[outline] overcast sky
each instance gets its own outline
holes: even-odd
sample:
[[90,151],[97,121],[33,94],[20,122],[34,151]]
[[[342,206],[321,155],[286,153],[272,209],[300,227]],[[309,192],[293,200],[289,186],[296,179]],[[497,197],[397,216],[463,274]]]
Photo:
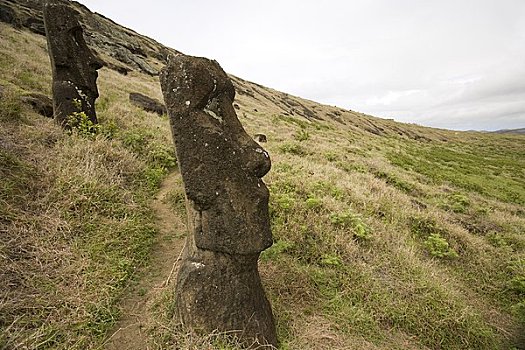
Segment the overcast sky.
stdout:
[[461,130],[490,130],[525,127],[525,0],[263,0],[155,0],[145,1],[123,0],[80,0],[85,6],[183,53],[216,59],[226,71],[242,78],[298,96],[382,117],[429,126]]

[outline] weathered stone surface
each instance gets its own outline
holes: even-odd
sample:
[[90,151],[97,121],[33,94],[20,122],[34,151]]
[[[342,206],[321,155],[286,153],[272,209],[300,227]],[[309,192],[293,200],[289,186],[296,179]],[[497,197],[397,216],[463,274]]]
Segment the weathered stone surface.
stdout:
[[164,97],[168,111],[179,164],[186,193],[190,236],[186,245],[183,262],[179,272],[176,298],[178,311],[184,324],[190,328],[208,331],[238,331],[237,335],[248,343],[258,340],[263,343],[276,344],[276,333],[270,306],[264,294],[257,269],[257,260],[260,252],[272,245],[268,208],[269,191],[261,179],[269,170],[271,166],[268,154],[245,132],[236,116],[233,104],[235,91],[231,81],[217,62],[202,58],[178,55],[170,58],[160,77]]
[[132,70],[123,66],[106,62],[105,61],[105,66],[110,69],[115,71],[122,75],[126,76]]
[[133,92],[129,94],[129,99],[132,104],[145,110],[146,111],[155,113],[159,115],[167,114],[166,107],[162,103],[157,100],[142,94]]
[[153,68],[141,57],[135,53],[134,53],[127,47],[123,47],[115,46],[113,50],[110,52],[110,56],[114,57],[117,60],[133,67],[137,68],[143,72],[149,75],[154,76],[158,75],[158,71]]
[[212,332],[216,330],[236,336],[247,344],[268,344],[277,345],[276,331],[271,307],[264,293],[257,267],[258,254],[243,255],[235,254],[231,255],[197,248],[194,243],[193,236],[189,236],[177,279],[176,303],[179,315],[183,324],[197,331]]
[[32,17],[28,18],[24,24],[24,26],[31,30],[33,32],[37,34],[45,36],[45,26],[43,20],[41,20],[37,18],[30,18]]
[[196,244],[199,248],[231,254],[248,254],[260,252],[272,244],[268,215],[268,191],[261,179],[269,170],[271,165],[268,153],[263,149],[245,132],[236,116],[232,103],[235,93],[232,83],[217,62],[205,59],[179,55],[174,58],[163,72],[161,79],[165,101],[169,112],[173,135],[188,198],[195,212],[200,233],[196,238]]
[[68,117],[74,112],[83,111],[93,123],[97,123],[95,108],[95,100],[99,96],[96,82],[98,75],[97,70],[101,68],[103,63],[98,57],[93,54],[86,44],[83,35],[83,30],[78,21],[79,13],[65,2],[58,0],[47,0],[44,7],[44,19],[46,30],[46,34],[53,75],[53,99],[55,120],[61,125],[66,126]]
[[45,95],[38,93],[29,93],[29,94],[21,97],[21,100],[25,103],[29,104],[36,112],[48,118],[53,118],[53,103],[52,99]]

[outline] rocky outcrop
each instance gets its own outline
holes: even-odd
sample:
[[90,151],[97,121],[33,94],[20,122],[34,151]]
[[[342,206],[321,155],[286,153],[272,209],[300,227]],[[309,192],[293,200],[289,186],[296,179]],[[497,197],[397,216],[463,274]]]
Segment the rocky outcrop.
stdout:
[[[49,118],[53,118],[53,104],[51,99],[47,96],[37,92],[33,92],[20,96],[20,102],[27,104],[32,107],[34,111],[44,116]],[[4,97],[5,91],[4,87],[0,85],[0,101]]]
[[96,82],[98,75],[97,70],[103,66],[101,60],[90,51],[84,39],[83,30],[78,21],[79,13],[66,2],[59,0],[47,0],[44,6],[44,18],[49,55],[51,60],[53,83],[52,82],[54,114],[56,122],[67,128],[67,119],[75,112],[84,112],[93,123],[97,123],[95,107],[95,100],[99,96]]
[[[159,75],[155,64],[159,62],[165,63],[168,54],[178,52],[170,48],[165,47],[154,40],[140,35],[130,29],[120,26],[109,19],[99,14],[91,12],[88,8],[77,2],[64,0],[78,12],[78,20],[84,29],[86,43],[100,55],[104,57],[105,64],[108,68],[116,70],[123,74],[133,70],[142,72],[149,75]],[[0,0],[0,21],[10,24],[18,28],[26,28],[37,34],[45,35],[42,7],[43,0]]]
[[232,82],[217,62],[202,58],[178,55],[171,58],[160,76],[163,93],[168,111],[179,164],[185,188],[190,231],[178,277],[176,296],[177,310],[184,325],[195,330],[228,332],[239,337],[247,344],[262,343],[276,345],[277,341],[274,321],[269,303],[262,287],[257,267],[259,253],[272,245],[268,208],[269,191],[261,179],[269,170],[271,165],[268,153],[263,149],[246,133],[236,116],[233,104],[235,92]]
[[142,94],[133,92],[129,94],[129,99],[132,104],[145,110],[146,111],[158,114],[158,115],[162,115],[167,113],[166,108],[162,103],[157,100]]
[[21,97],[21,101],[31,106],[33,109],[35,111],[41,115],[48,118],[53,118],[53,103],[52,99],[47,96],[40,93],[33,92],[28,94]]

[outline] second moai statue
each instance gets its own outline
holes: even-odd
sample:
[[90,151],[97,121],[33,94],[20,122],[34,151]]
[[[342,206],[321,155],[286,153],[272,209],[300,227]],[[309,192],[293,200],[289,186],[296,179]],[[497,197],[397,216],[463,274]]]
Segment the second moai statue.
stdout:
[[276,329],[270,305],[265,295],[258,271],[258,257],[261,252],[272,245],[268,207],[269,191],[261,179],[271,168],[269,154],[246,133],[236,115],[233,105],[235,91],[232,82],[216,61],[183,55],[171,56],[160,76],[163,93],[168,112],[178,160],[186,194],[189,232],[177,280],[176,295],[176,307],[183,324],[191,329],[209,332],[217,331],[235,335],[246,344],[266,344],[277,345]]
[[83,30],[78,20],[79,14],[71,5],[69,1],[59,0],[47,0],[44,5],[44,18],[48,48],[52,69],[52,79],[53,103],[55,120],[65,128],[69,128],[68,117],[77,112],[84,112],[92,123],[97,124],[95,108],[95,101],[99,95],[96,83],[98,75],[97,70],[103,66],[103,62],[88,48],[83,35]]

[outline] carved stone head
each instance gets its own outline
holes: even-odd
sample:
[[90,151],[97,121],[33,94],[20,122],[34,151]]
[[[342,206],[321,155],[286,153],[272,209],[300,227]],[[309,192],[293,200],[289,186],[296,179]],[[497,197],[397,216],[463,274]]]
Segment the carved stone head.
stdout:
[[92,120],[96,121],[94,101],[99,95],[96,83],[98,75],[97,70],[103,66],[103,62],[88,48],[83,36],[83,31],[78,19],[80,15],[70,4],[60,0],[47,0],[44,6],[44,17],[48,47],[53,73],[53,90],[55,109],[55,115],[60,119],[64,119],[73,112],[79,112],[78,108],[71,101],[75,99],[80,100],[82,109]]
[[235,92],[232,82],[216,61],[190,56],[178,55],[170,57],[160,76],[164,97],[170,117],[171,127],[188,202],[188,212],[196,246],[202,249],[231,254],[252,254],[261,252],[272,244],[268,210],[269,191],[261,179],[270,170],[271,164],[268,153],[247,134],[238,119],[232,104],[235,96]]

